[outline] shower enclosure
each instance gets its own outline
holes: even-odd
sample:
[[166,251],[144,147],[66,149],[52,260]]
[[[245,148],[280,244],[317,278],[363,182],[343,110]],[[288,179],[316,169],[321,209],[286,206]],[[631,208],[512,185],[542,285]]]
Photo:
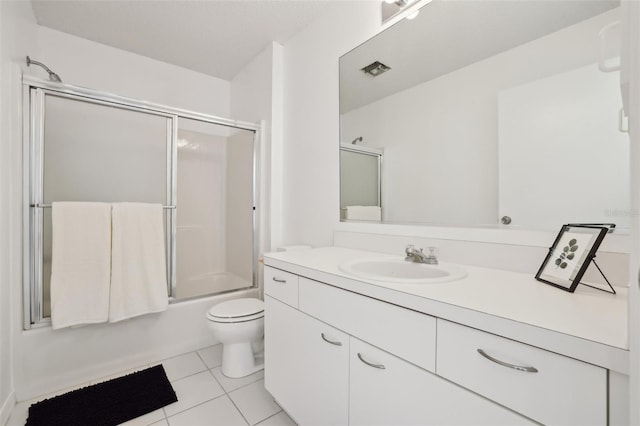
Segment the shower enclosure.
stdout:
[[345,214],[347,206],[373,206],[382,207],[382,168],[383,154],[382,150],[353,144],[340,144],[340,197],[341,219],[346,219]]
[[258,126],[181,110],[67,85],[32,79],[24,77],[25,123],[24,258],[24,329],[49,324],[51,257],[51,203],[60,201],[131,202],[158,203],[164,206],[165,238],[168,291],[172,302],[253,287],[257,284],[257,227],[256,207]]

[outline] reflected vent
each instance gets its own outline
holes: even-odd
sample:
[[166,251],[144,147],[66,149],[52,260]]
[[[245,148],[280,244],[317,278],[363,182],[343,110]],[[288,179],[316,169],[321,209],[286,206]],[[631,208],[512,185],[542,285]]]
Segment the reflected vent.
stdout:
[[378,61],[376,61],[372,63],[361,69],[364,73],[372,77],[376,77],[392,69],[388,66]]

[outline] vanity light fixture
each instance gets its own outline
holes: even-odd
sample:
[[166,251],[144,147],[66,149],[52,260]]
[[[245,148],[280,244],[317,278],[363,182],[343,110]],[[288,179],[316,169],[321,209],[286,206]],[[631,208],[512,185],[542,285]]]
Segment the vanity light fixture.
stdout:
[[390,67],[378,61],[376,61],[361,69],[364,73],[372,77],[376,77],[391,69]]
[[408,20],[412,20],[415,19],[418,15],[419,14],[419,10],[414,10],[416,11],[406,16],[407,21]]
[[[417,1],[418,0],[383,0],[381,7],[382,23],[386,22],[388,20]],[[419,12],[418,8],[414,12],[406,16],[406,20],[407,19],[411,20],[418,16]]]

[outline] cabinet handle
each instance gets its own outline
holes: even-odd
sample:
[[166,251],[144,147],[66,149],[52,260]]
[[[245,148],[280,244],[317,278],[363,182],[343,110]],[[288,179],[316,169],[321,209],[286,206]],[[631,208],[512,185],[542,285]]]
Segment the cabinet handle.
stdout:
[[342,346],[342,343],[338,341],[334,341],[330,340],[326,337],[324,333],[321,333],[321,336],[323,340],[332,345],[338,346]]
[[365,364],[371,367],[379,369],[386,369],[386,367],[384,365],[380,364],[374,364],[367,361],[362,357],[361,353],[357,353],[358,358]]
[[272,280],[279,283],[286,283],[286,280],[285,279],[281,279],[274,277],[273,276]]
[[502,366],[520,371],[525,372],[533,373],[537,373],[539,371],[535,367],[525,366],[520,366],[501,361],[488,355],[486,352],[481,349],[477,349],[477,352],[484,357],[489,360]]

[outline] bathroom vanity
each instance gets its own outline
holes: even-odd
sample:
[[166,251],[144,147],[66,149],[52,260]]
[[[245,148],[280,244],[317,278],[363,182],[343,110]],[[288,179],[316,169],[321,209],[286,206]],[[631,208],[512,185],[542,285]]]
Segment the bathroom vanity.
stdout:
[[526,274],[461,265],[467,276],[455,280],[423,283],[389,282],[356,277],[342,271],[359,259],[394,258],[388,255],[335,247],[265,254],[265,387],[299,425],[398,424],[617,424],[627,422],[628,379],[627,302],[625,288],[612,295],[582,286],[573,295],[541,283]]

